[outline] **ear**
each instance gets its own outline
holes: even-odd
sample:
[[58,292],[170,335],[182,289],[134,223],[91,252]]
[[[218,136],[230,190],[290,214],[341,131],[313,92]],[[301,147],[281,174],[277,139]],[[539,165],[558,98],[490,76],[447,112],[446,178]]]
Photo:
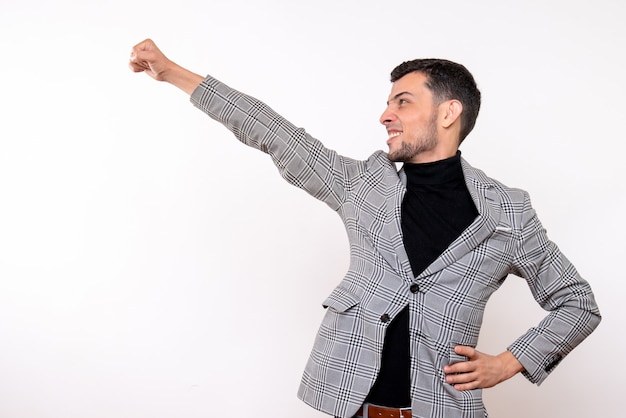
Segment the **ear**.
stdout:
[[441,103],[439,111],[442,116],[441,121],[443,127],[448,128],[458,120],[462,112],[463,108],[462,103],[455,99]]

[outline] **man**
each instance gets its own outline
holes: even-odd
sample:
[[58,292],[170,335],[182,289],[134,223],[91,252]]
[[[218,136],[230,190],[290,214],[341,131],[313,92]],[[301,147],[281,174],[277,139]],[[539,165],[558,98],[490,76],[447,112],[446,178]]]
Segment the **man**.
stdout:
[[[487,417],[480,392],[522,372],[532,383],[541,383],[564,357],[596,328],[601,319],[590,287],[546,235],[524,191],[504,186],[468,164],[460,155],[459,144],[473,128],[480,106],[480,94],[470,73],[463,66],[446,60],[414,60],[402,64],[392,71],[392,87],[388,105],[380,120],[387,130],[389,153],[377,152],[363,162],[338,155],[255,99],[239,92],[210,77],[199,76],[168,60],[152,41],[146,40],[134,47],[129,65],[134,72],[144,71],[157,80],[169,82],[191,95],[192,103],[231,130],[239,140],[270,155],[284,178],[329,205],[342,218],[350,241],[351,262],[345,277],[323,304],[327,308],[297,395],[316,409],[338,417]],[[525,278],[537,302],[549,312],[546,318],[495,357],[475,350],[486,301],[510,273]],[[394,162],[404,163],[399,173]]]

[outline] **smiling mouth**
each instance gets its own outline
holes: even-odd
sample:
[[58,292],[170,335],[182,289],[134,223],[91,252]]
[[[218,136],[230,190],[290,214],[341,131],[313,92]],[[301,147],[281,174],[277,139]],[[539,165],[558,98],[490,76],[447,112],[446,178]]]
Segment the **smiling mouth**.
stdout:
[[388,134],[388,138],[387,142],[388,144],[395,138],[403,134],[402,133],[401,131],[395,131],[393,132],[389,132]]

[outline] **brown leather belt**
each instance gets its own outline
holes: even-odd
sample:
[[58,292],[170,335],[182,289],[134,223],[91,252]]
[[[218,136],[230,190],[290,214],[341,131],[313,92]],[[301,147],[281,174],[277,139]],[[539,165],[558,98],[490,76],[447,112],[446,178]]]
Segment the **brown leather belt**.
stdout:
[[367,404],[367,416],[364,416],[364,408],[362,407],[359,409],[356,415],[357,417],[370,418],[412,418],[411,408],[392,408],[382,407],[370,404]]

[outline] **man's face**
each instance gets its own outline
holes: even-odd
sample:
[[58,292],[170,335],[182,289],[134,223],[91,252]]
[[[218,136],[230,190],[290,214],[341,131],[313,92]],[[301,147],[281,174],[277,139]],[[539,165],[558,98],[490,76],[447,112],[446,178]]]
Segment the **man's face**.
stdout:
[[433,151],[438,146],[437,120],[438,116],[437,107],[434,103],[432,94],[425,83],[427,79],[425,75],[414,71],[404,76],[393,83],[386,111],[381,115],[380,122],[386,127],[388,135],[389,159],[396,162],[422,162],[429,151]]

